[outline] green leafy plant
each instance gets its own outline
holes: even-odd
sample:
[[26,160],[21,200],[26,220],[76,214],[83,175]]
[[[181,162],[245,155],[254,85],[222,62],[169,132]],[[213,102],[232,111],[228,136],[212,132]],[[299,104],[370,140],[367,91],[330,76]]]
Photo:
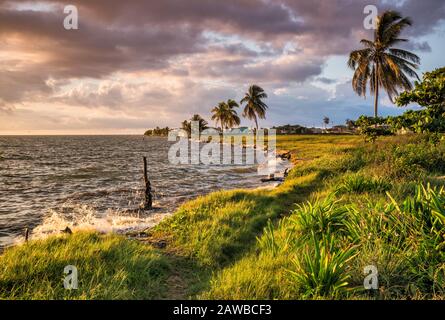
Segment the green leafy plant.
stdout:
[[318,296],[325,297],[329,296],[331,298],[345,295],[350,290],[348,287],[350,276],[346,271],[348,263],[356,256],[355,248],[351,247],[344,249],[335,250],[333,238],[325,238],[320,240],[313,234],[311,243],[305,247],[300,259],[296,258],[292,260],[293,269],[288,271],[291,278],[302,293],[304,297],[316,297]]
[[291,221],[296,224],[297,228],[301,233],[303,237],[307,237],[313,234],[320,236],[326,235],[343,230],[345,217],[347,213],[347,209],[337,205],[339,203],[333,200],[332,196],[322,201],[317,200],[314,203],[308,202],[302,205],[298,205],[297,209],[292,213],[297,216]]
[[278,251],[278,246],[275,239],[274,227],[272,222],[269,220],[266,227],[264,229],[263,234],[261,237],[257,237],[257,242],[258,240],[259,245],[262,249],[272,253],[272,257],[276,255]]
[[337,188],[337,191],[343,193],[343,192],[348,193],[354,193],[377,192],[384,192],[390,189],[390,185],[387,181],[382,178],[378,178],[374,179],[372,178],[368,178],[362,175],[353,175],[351,176],[347,176]]

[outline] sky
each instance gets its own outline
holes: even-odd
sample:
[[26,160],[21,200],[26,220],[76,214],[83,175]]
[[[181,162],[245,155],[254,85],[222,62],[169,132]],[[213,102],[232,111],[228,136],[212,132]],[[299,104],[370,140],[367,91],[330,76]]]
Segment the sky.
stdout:
[[[394,9],[412,18],[413,24],[403,35],[411,41],[404,46],[421,57],[420,74],[443,66],[445,47],[445,1],[441,0],[217,0],[164,0],[160,1],[122,0],[95,1],[89,0],[10,1],[0,0],[0,134],[142,134],[145,129],[160,126],[178,127],[181,122],[197,113],[210,121],[212,107],[227,99],[240,100],[251,84],[262,86],[268,94],[267,119],[259,121],[261,126],[292,124],[321,127],[323,117],[328,116],[334,124],[343,124],[345,120],[373,114],[373,97],[358,97],[351,88],[352,71],[347,66],[348,53],[352,50],[361,48],[359,42],[363,38],[372,38],[372,31],[363,27],[365,5],[376,5],[380,13],[387,9]],[[78,13],[78,30],[65,30],[64,25],[64,7],[69,4],[76,6]],[[380,101],[380,115],[395,115],[407,110],[393,105],[386,95],[382,93]],[[241,124],[251,126],[252,121],[244,120]]]

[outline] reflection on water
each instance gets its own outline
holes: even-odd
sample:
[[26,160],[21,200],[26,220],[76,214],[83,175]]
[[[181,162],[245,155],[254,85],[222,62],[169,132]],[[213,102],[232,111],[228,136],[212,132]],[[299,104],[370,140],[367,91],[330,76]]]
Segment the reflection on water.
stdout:
[[[255,166],[241,166],[171,165],[168,160],[168,149],[171,144],[164,138],[133,136],[28,136],[15,137],[4,136],[0,138],[0,247],[10,244],[22,237],[24,228],[32,228],[34,237],[63,229],[66,225],[82,228],[91,227],[105,232],[143,228],[154,224],[167,213],[171,213],[181,202],[199,195],[222,189],[257,187],[259,179]],[[154,204],[158,209],[153,213],[130,211],[138,207],[143,199],[142,166],[142,155],[147,157],[149,174],[155,193]]]

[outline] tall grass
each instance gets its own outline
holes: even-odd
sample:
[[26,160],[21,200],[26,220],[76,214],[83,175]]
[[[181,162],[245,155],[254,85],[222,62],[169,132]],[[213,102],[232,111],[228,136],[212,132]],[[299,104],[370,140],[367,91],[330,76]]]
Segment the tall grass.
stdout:
[[337,249],[334,238],[330,236],[320,239],[313,234],[311,242],[306,245],[301,255],[292,260],[294,268],[288,271],[295,284],[299,289],[303,298],[325,297],[334,298],[344,297],[349,290],[348,288],[348,281],[351,277],[347,272],[348,264],[356,255],[355,249],[351,247],[343,249]]
[[371,192],[377,193],[379,192],[384,193],[390,189],[390,184],[383,178],[370,178],[363,175],[359,175],[349,175],[344,178],[342,182],[337,188],[337,192],[342,193],[363,193],[368,192],[373,193]]

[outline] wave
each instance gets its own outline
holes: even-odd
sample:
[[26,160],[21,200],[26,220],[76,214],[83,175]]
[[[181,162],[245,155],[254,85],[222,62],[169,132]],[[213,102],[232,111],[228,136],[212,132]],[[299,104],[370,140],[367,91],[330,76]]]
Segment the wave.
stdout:
[[[87,205],[71,204],[67,204],[59,210],[50,210],[48,215],[44,218],[41,224],[32,230],[31,239],[39,239],[47,237],[51,235],[61,234],[63,229],[68,227],[73,231],[96,231],[102,233],[112,233],[125,234],[131,232],[138,232],[154,226],[172,213],[158,213],[154,212],[148,214],[142,211],[114,210],[110,209],[103,213],[99,212],[92,207]],[[70,211],[68,214],[65,212],[68,207]]]

